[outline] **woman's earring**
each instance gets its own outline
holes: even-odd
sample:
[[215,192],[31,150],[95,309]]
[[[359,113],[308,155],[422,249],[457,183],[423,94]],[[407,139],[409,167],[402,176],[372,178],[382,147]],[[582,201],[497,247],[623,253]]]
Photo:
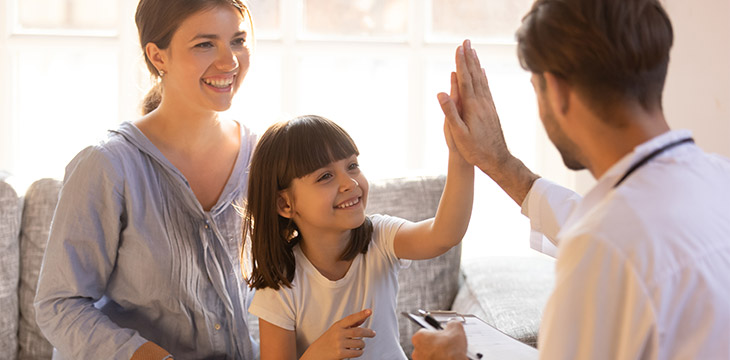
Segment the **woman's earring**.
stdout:
[[296,226],[297,225],[292,222],[291,221],[283,231],[284,233],[284,237],[287,242],[290,243],[299,236],[299,233]]
[[297,230],[295,228],[291,233],[289,239],[286,241],[290,242],[299,236],[299,234]]
[[163,70],[159,70],[158,73],[159,71],[159,75],[161,78],[165,76],[166,72]]

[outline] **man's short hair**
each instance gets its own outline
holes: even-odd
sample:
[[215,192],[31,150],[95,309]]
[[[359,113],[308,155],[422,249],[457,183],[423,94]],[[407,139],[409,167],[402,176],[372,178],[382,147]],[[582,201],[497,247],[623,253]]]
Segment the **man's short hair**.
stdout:
[[673,38],[673,32],[670,20],[658,0],[537,0],[528,14],[523,18],[521,26],[517,32],[518,54],[522,67],[536,74],[549,72],[574,85],[594,109],[603,113],[619,101],[637,101],[646,110],[661,109],[661,100]]

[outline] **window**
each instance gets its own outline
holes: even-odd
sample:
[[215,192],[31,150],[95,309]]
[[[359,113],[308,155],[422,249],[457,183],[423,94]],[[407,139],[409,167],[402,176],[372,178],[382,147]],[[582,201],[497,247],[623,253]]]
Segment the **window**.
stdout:
[[[537,118],[536,103],[528,75],[518,64],[513,34],[532,1],[426,0],[249,0],[256,27],[256,44],[252,66],[234,104],[227,113],[261,134],[270,123],[303,114],[319,114],[338,122],[351,134],[361,150],[360,164],[371,179],[389,177],[446,173],[447,151],[443,136],[443,115],[436,99],[437,92],[449,90],[455,47],[466,37],[472,39],[487,72],[510,149],[530,167],[545,174],[546,164],[560,163],[558,155],[548,145]],[[29,182],[43,176],[62,177],[64,167],[80,149],[104,137],[107,130],[139,116],[139,102],[149,87],[149,80],[139,48],[133,17],[137,0],[7,0],[0,36],[3,48],[0,70],[4,80],[0,100],[0,167]],[[478,172],[473,219],[464,247],[465,256],[528,253],[528,222],[519,212],[519,208],[490,179]]]
[[41,177],[62,177],[65,166],[78,151],[104,137],[107,129],[115,127],[122,119],[130,118],[136,111],[135,105],[140,95],[136,83],[127,80],[136,77],[139,60],[137,47],[132,47],[135,35],[128,23],[132,18],[134,9],[130,1],[115,0],[9,0],[3,2],[0,44],[4,50],[0,62],[2,78],[0,125],[0,168],[13,174],[25,185]]
[[93,31],[105,32],[111,35],[117,33],[119,22],[119,12],[108,10],[117,8],[119,4],[114,0],[99,1],[95,0],[65,0],[59,1],[37,0],[16,1],[16,10],[14,32],[29,33],[70,32],[77,31],[81,33],[89,33]]

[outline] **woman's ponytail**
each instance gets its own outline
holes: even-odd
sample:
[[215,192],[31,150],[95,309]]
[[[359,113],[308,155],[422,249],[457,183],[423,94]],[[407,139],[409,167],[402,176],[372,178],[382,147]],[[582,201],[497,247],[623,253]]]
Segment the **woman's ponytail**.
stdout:
[[154,110],[159,106],[162,99],[162,89],[161,82],[158,81],[150,90],[144,98],[142,104],[142,114],[146,115]]

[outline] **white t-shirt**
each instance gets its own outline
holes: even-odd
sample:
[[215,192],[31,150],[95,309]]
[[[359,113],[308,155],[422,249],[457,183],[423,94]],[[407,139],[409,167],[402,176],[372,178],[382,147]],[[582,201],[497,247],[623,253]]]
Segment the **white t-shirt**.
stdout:
[[291,288],[281,287],[278,291],[270,288],[257,290],[248,311],[268,322],[287,330],[296,331],[297,356],[301,357],[308,347],[336,322],[349,315],[368,308],[372,309],[372,314],[362,326],[374,330],[377,335],[373,338],[365,338],[365,351],[359,359],[407,359],[399,343],[399,336],[396,312],[396,298],[398,291],[398,273],[401,268],[409,265],[411,261],[398,259],[395,254],[393,242],[396,233],[405,220],[399,218],[382,215],[370,215],[374,229],[371,243],[366,254],[357,254],[344,278],[332,281],[323,276],[308,260],[298,245],[294,247],[296,266]]
[[[522,208],[530,218],[533,229],[541,231],[557,245],[556,285],[543,314],[538,345],[541,359],[730,359],[730,160],[706,153],[693,144],[683,144],[668,150],[642,166],[615,189],[614,185],[633,163],[662,146],[690,136],[688,131],[674,131],[659,136],[639,146],[607,171],[584,198],[542,179],[535,182]],[[542,244],[533,243],[539,250]]]

